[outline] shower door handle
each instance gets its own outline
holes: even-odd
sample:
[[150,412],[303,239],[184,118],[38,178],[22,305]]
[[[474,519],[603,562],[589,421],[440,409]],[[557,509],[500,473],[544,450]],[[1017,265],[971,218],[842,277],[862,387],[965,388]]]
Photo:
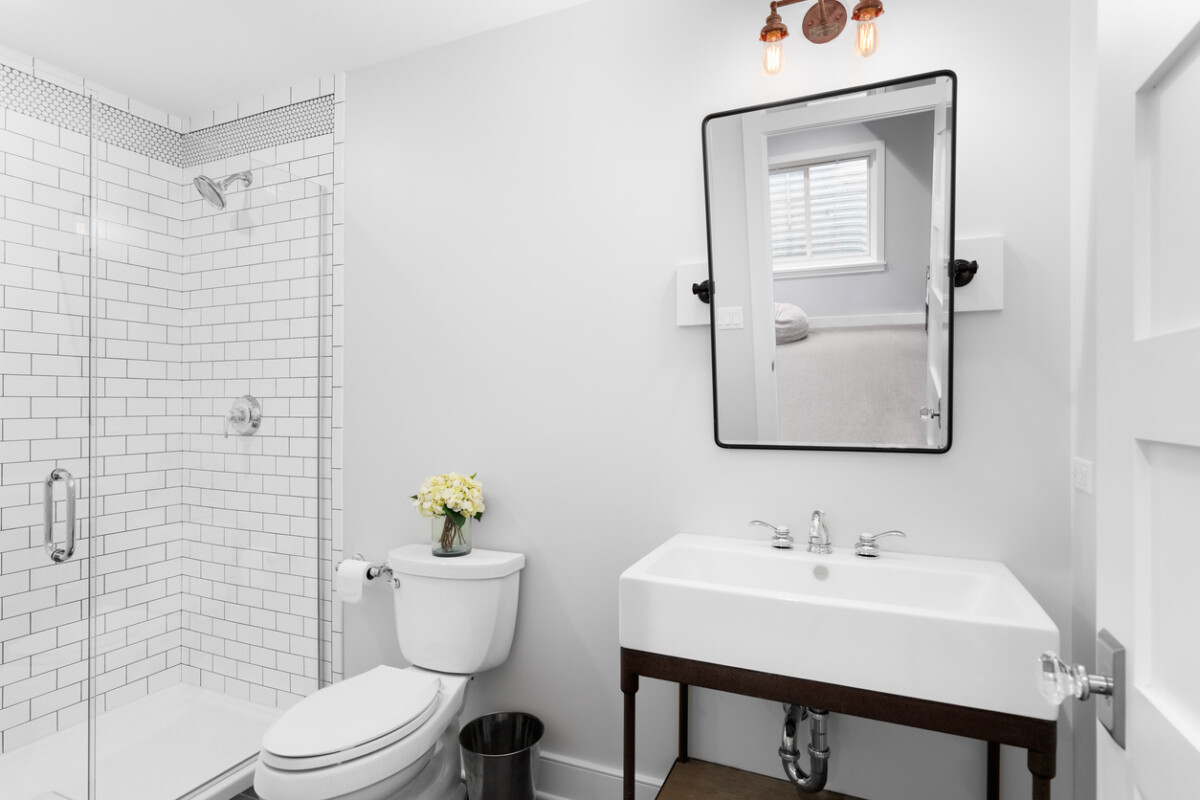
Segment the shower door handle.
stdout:
[[[60,563],[69,560],[75,552],[76,502],[76,483],[70,472],[63,468],[55,468],[47,477],[44,482],[44,547],[53,562]],[[59,548],[55,545],[53,532],[54,518],[54,484],[57,480],[64,482],[66,489],[66,542],[64,548]]]

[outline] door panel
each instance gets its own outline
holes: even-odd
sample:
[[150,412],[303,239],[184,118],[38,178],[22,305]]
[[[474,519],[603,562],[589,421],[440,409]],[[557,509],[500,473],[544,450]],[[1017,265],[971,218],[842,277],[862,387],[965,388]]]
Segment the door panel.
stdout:
[[1122,751],[1102,730],[1098,736],[1097,788],[1099,798],[1163,800],[1194,795],[1193,776],[1200,771],[1200,693],[1193,686],[1200,647],[1195,642],[1194,613],[1200,594],[1190,568],[1200,552],[1195,535],[1194,502],[1200,487],[1200,428],[1194,419],[1200,384],[1200,279],[1196,279],[1190,226],[1198,206],[1192,191],[1199,173],[1183,147],[1200,135],[1200,116],[1193,98],[1200,87],[1200,7],[1188,3],[1104,2],[1098,5],[1097,78],[1095,239],[1097,295],[1097,453],[1102,470],[1097,485],[1097,626],[1107,628],[1128,646],[1128,746]]
[[952,238],[950,228],[953,199],[945,195],[949,182],[947,175],[951,168],[953,150],[946,103],[940,102],[934,108],[934,173],[932,184],[934,191],[931,198],[929,264],[927,270],[926,315],[927,369],[925,406],[939,416],[925,419],[927,444],[932,447],[944,446],[946,440],[941,431],[942,422],[949,419],[949,405],[945,390],[949,377],[942,366],[948,363],[949,337],[947,320],[950,312],[950,254],[946,249]]

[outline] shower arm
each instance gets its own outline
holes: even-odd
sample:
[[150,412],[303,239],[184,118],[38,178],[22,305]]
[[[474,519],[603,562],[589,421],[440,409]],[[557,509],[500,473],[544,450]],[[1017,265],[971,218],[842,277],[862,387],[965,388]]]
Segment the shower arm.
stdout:
[[252,185],[252,174],[250,170],[245,170],[240,172],[232,174],[223,179],[219,185],[223,192],[226,189],[236,181],[241,181],[245,187]]

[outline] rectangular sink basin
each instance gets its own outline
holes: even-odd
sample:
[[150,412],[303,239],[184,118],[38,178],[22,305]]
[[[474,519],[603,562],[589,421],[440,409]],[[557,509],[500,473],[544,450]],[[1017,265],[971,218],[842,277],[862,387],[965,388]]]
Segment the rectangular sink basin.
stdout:
[[1059,649],[1059,632],[1052,620],[1005,565],[995,562],[885,552],[875,560],[856,557],[851,548],[839,547],[830,555],[809,554],[802,545],[792,550],[775,549],[768,541],[677,534],[622,573],[619,583],[620,643],[622,647],[753,670],[1042,719],[1056,719],[1058,710],[1041,697],[1035,680],[1040,653]]

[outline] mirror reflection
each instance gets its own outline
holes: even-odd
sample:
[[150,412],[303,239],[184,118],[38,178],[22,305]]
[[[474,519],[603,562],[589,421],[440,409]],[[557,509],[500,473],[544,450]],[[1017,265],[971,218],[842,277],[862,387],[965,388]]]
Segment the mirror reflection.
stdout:
[[729,447],[771,447],[945,452],[950,446],[951,332],[955,78],[942,72],[777,104],[710,115],[704,122],[717,444]]

